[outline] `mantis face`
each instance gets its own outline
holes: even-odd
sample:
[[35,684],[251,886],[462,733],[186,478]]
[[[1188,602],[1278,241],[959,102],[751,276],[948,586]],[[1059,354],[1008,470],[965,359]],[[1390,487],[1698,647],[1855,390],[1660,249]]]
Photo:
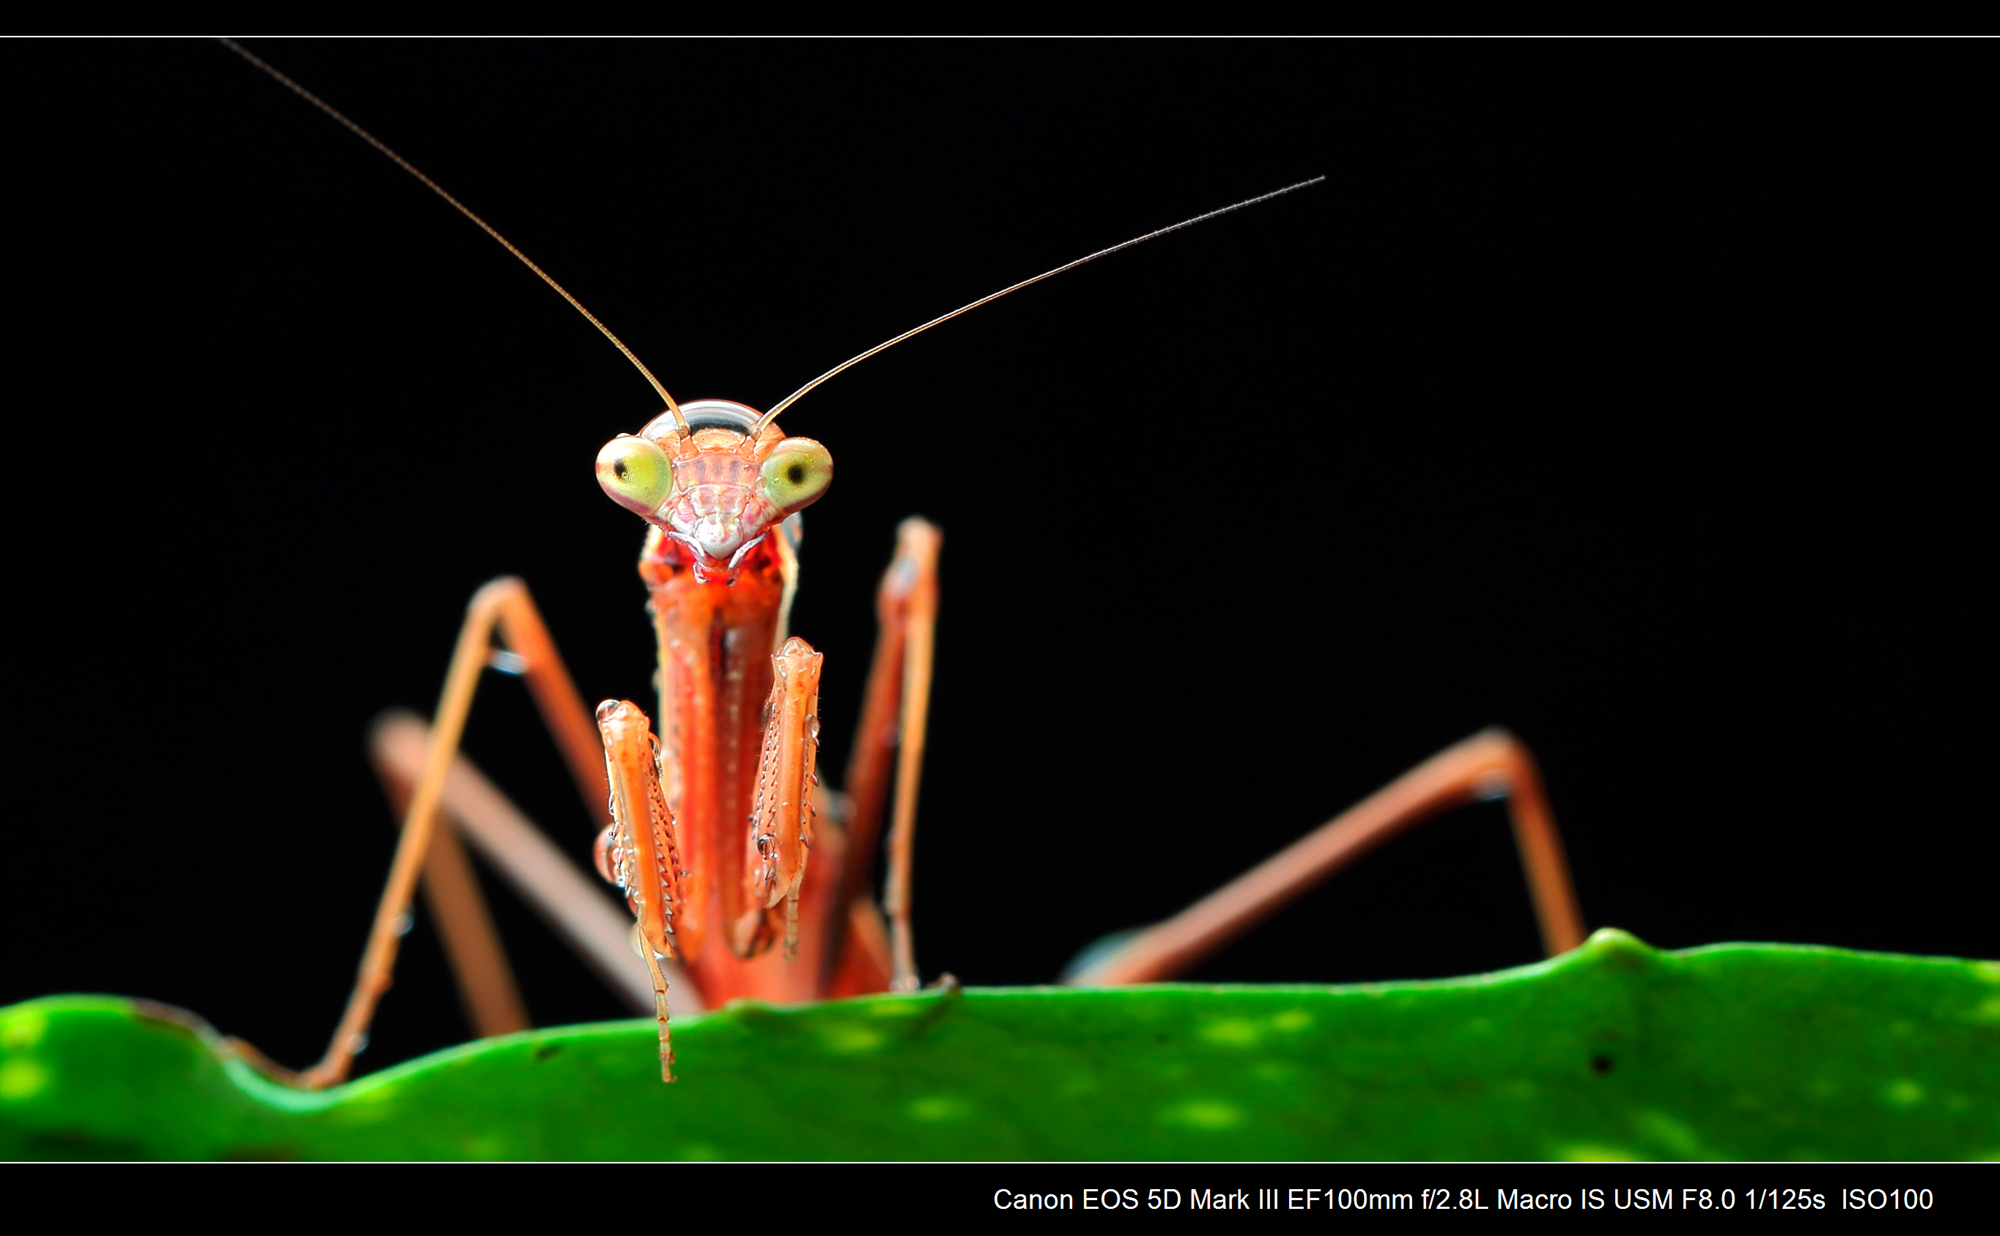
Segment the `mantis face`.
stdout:
[[758,429],[760,413],[744,405],[724,400],[702,400],[681,405],[686,427],[670,412],[655,418],[637,435],[619,435],[598,452],[595,471],[600,484],[613,500],[642,516],[685,553],[699,580],[720,576],[731,579],[746,554],[764,539],[771,528],[818,499],[832,480],[832,460],[826,448],[812,438],[787,438],[774,424]]

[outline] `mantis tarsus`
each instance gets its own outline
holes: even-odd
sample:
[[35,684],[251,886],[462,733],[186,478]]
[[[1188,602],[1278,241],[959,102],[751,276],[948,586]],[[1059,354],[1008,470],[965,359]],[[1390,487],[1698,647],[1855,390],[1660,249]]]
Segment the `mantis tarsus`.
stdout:
[[[1945,854],[1864,862],[1923,894],[1858,926],[1813,915],[1880,897],[1839,851],[1796,851],[1791,830],[1876,814],[1953,751],[1952,695],[1871,688],[1844,668],[1879,645],[1916,660],[1898,685],[1955,662],[1964,609],[1925,549],[1878,559],[1841,512],[1882,475],[1882,441],[1795,469],[1788,409],[1832,405],[1858,353],[1812,336],[1816,298],[1858,308],[1851,282],[1810,275],[1773,310],[1817,363],[1786,362],[1787,390],[1744,404],[1729,385],[1774,363],[1751,351],[1685,371],[1728,342],[1709,294],[1677,284],[1672,228],[1601,225],[1590,150],[1509,178],[1457,169],[1521,163],[1490,112],[1534,129],[1504,56],[1482,71],[1486,102],[1416,104],[1396,75],[1430,72],[1421,52],[1207,49],[1208,60],[1289,92],[1258,104],[1193,96],[1177,111],[1170,83],[1212,79],[1167,48],[1119,62],[1142,107],[1041,61],[962,58],[993,98],[929,127],[951,69],[885,59],[897,89],[857,99],[858,52],[777,52],[800,106],[707,102],[755,67],[718,51],[698,113],[636,106],[649,56],[636,48],[299,48],[298,72],[397,134],[414,158],[487,210],[644,347],[687,357],[693,389],[761,399],[776,351],[803,367],[1111,236],[1137,213],[1178,217],[1269,178],[1247,151],[1216,155],[1203,133],[1299,135],[1343,181],[1303,226],[1267,222],[1144,255],[883,365],[796,428],[839,443],[841,497],[813,525],[802,616],[848,666],[866,662],[868,597],[894,518],[921,508],[953,535],[920,883],[920,935],[930,962],[980,982],[1046,979],[1088,938],[1159,915],[1462,732],[1504,719],[1543,750],[1592,914],[1665,944],[1757,935],[1930,951],[1982,952],[1950,891],[1970,866]],[[129,839],[149,876],[138,914],[164,936],[108,953],[75,895],[23,891],[26,993],[79,986],[140,990],[197,1008],[287,1059],[307,1058],[328,1019],[388,846],[354,740],[373,708],[426,695],[455,613],[478,580],[511,570],[529,578],[590,689],[644,698],[627,524],[566,470],[629,421],[626,383],[582,330],[356,152],[188,48],[122,49],[120,71],[160,95],[65,140],[162,170],[107,178],[72,262],[131,251],[131,220],[178,265],[164,295],[144,265],[62,286],[148,307],[101,330],[135,360],[175,331],[147,393],[202,445],[163,484],[162,543],[134,550],[159,632],[94,689],[82,650],[46,697],[130,699],[148,739],[122,800],[159,813]],[[1500,824],[1477,815],[1446,838],[1413,837],[1343,886],[1325,914],[1276,925],[1208,972],[1217,977],[1345,977],[1467,970],[1533,955]],[[1275,502],[1313,561],[1246,592],[1193,525],[1197,501],[1121,478],[1084,544],[1022,562],[1019,511],[1103,471],[990,448],[986,429],[1056,426],[1072,445],[1101,417],[1198,444],[1289,432],[1324,447],[1317,496],[1289,480]],[[278,513],[287,494],[268,477],[197,469],[253,441],[274,441],[338,479],[310,521]],[[472,743],[547,824],[575,806],[559,784],[534,803],[528,719],[497,715]],[[1468,956],[1424,933],[1431,910],[1488,883],[1512,942]],[[1974,525],[1919,503],[1870,507],[1871,537],[1945,547]],[[1123,707],[1155,717],[1198,690],[1203,703],[1165,785],[1154,780],[1159,738],[1125,739]],[[412,958],[369,1062],[401,1053],[397,1017],[457,1014]],[[1269,644],[1328,646],[1326,697],[1304,703],[1266,657]],[[1185,864],[1186,840],[1141,855],[1094,837],[1139,822],[1228,851]],[[460,464],[517,485],[482,511],[446,500],[437,479]],[[94,566],[62,594],[74,627],[130,596]],[[787,138],[813,106],[837,108],[810,132],[874,135],[815,162]],[[526,981],[536,1019],[615,1014],[602,998],[563,1014],[553,964]],[[1862,632],[1799,667],[1763,630]],[[237,325],[196,338],[182,302],[212,293]],[[1019,256],[991,253],[1024,218],[1066,221]],[[1723,179],[1680,201],[1760,220]],[[1914,788],[1910,820],[1960,819],[1949,796]],[[128,527],[64,538],[68,571]],[[284,580],[233,600],[234,574],[263,563]],[[1485,838],[1484,872],[1468,877],[1446,841]],[[1298,85],[1317,73],[1352,83],[1339,106]],[[1090,163],[1122,133],[1133,174]],[[1815,763],[1826,732],[1849,749],[1889,753]],[[152,968],[199,956],[199,976],[146,979]],[[467,366],[438,360],[496,338],[504,345]],[[1282,294],[1242,297],[1249,265]],[[522,208],[510,187],[565,186]],[[648,138],[626,117],[682,118]],[[258,732],[282,699],[286,741]],[[728,206],[676,189],[727,185]],[[1128,665],[1164,655],[1161,685]],[[1895,585],[1848,600],[1849,578]],[[1061,97],[1061,121],[1019,100]],[[88,56],[57,60],[95,84]],[[842,735],[853,697],[826,709]],[[1632,129],[1612,150],[1654,150]],[[1031,134],[1040,155],[995,139]]]

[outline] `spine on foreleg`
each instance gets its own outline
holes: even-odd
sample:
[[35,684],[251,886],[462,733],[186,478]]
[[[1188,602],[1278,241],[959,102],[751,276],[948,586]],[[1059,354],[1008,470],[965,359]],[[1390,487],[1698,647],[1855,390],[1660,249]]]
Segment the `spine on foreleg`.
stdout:
[[612,823],[598,839],[599,872],[623,887],[635,919],[632,942],[650,974],[655,1000],[662,1080],[672,1081],[673,1056],[669,1028],[666,981],[659,961],[676,956],[673,922],[683,903],[674,821],[659,784],[659,750],[643,711],[628,701],[605,700],[595,714],[605,751]]
[[804,641],[793,636],[772,659],[773,677],[749,830],[746,868],[750,909],[738,925],[739,941],[760,950],[767,947],[779,928],[778,904],[783,903],[782,925],[786,960],[796,957],[798,942],[798,901],[803,884],[815,812],[812,801],[818,743],[818,686],[823,657]]
[[630,702],[606,700],[597,710],[597,721],[604,744],[613,823],[598,840],[599,872],[624,890],[643,946],[660,957],[676,957],[674,921],[682,903],[681,873],[674,819],[659,785],[657,746],[644,712]]

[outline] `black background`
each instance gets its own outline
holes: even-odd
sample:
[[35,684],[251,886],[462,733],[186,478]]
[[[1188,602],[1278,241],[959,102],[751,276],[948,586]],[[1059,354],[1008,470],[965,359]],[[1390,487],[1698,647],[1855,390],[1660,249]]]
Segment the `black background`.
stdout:
[[[828,765],[838,774],[872,636],[871,594],[900,516],[921,511],[945,527],[944,611],[915,879],[919,962],[981,985],[1045,981],[1093,937],[1165,915],[1441,747],[1493,721],[1515,728],[1541,756],[1588,917],[1669,948],[1751,938],[1993,957],[1988,466],[1995,277],[1988,48],[1949,43],[1122,42],[264,42],[255,46],[481,210],[624,336],[678,395],[770,404],[819,370],[934,313],[1124,237],[1322,172],[1329,183],[1069,273],[879,357],[801,402],[784,424],[830,445],[839,476],[809,517],[796,629],[827,652]],[[633,564],[642,528],[595,489],[594,450],[659,410],[644,382],[565,305],[408,177],[214,43],[186,42],[8,44],[11,314],[6,464],[9,601],[0,1000],[104,989],[181,1003],[296,1065],[317,1054],[338,1013],[394,841],[360,746],[377,708],[432,702],[466,597],[497,573],[528,579],[587,697],[646,695],[651,644]],[[1482,806],[1403,838],[1204,965],[1200,979],[1340,981],[1457,974],[1531,961],[1538,944],[1500,809]],[[516,683],[493,680],[470,727],[469,750],[584,862],[591,830]],[[420,924],[377,1028],[373,1067],[464,1037],[435,938]],[[538,1024],[624,1014],[523,907],[493,893]]]

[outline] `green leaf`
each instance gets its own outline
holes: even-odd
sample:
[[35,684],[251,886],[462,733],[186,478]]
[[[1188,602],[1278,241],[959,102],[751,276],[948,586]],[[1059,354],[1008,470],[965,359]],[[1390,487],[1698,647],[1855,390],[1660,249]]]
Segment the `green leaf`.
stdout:
[[1608,929],[1571,954],[1525,969],[1455,980],[1342,987],[1163,986],[1107,990],[1005,989],[864,998],[791,1009],[744,1003],[675,1024],[679,1083],[660,1084],[650,1021],[562,1027],[465,1045],[318,1094],[286,1090],[222,1054],[206,1025],[161,1006],[108,997],[53,997],[0,1010],[0,1157],[169,1158],[1504,1159],[1585,1157],[1938,1159],[2000,1156],[2000,964],[1785,946],[1722,945],[1666,955]]

